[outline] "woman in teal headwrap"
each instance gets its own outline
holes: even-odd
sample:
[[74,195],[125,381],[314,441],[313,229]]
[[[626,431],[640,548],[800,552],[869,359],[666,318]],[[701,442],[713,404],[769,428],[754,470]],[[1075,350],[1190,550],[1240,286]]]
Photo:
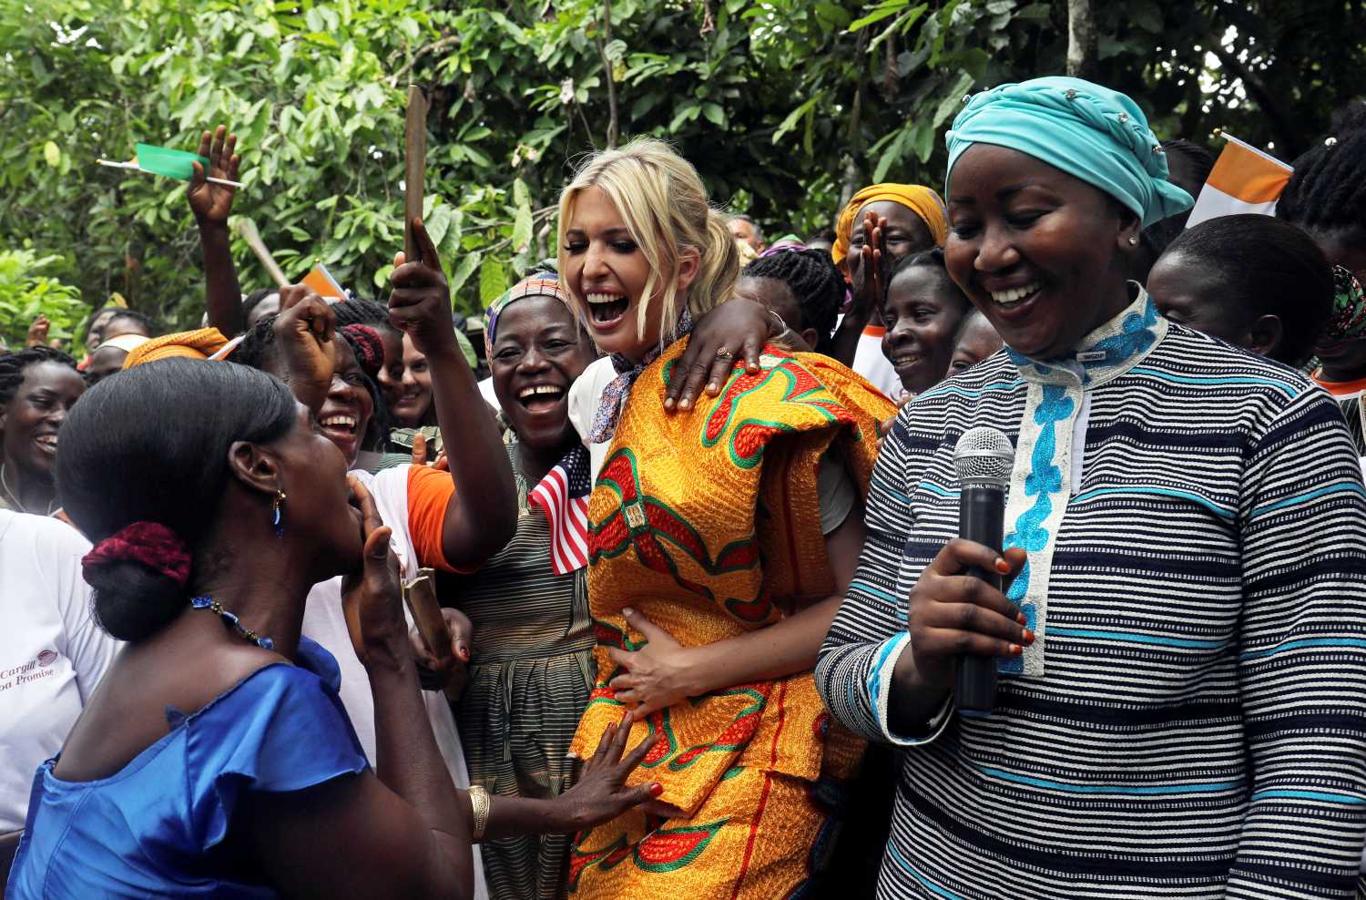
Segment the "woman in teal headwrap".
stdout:
[[[1189,207],[1191,197],[1165,180],[1167,164],[1141,110],[1125,95],[1078,79],[1043,78],[979,93],[959,114],[948,137],[946,264],[951,276],[1005,340],[1005,349],[908,404],[883,442],[870,494],[869,534],[859,570],[822,651],[816,681],[836,718],[866,737],[906,747],[892,832],[878,887],[882,897],[1350,897],[1366,826],[1366,498],[1354,450],[1334,401],[1297,373],[1162,319],[1140,285],[1126,280],[1143,226]],[[960,436],[977,425],[998,429],[1014,444],[1002,551],[958,540],[959,483],[952,463]],[[963,654],[995,659],[1000,677],[992,706],[976,714],[955,707],[954,675]],[[1005,575],[1004,592],[971,577],[969,570]]]
[[[469,684],[455,707],[472,783],[496,795],[552,799],[570,786],[575,773],[568,748],[594,680],[593,635],[581,562],[557,548],[550,512],[562,523],[570,516],[562,502],[538,505],[532,495],[544,480],[548,488],[557,484],[553,469],[581,473],[581,494],[586,497],[590,482],[587,453],[566,414],[569,388],[597,353],[572,311],[555,273],[530,274],[492,304],[488,311],[485,334],[494,389],[508,428],[508,452],[517,483],[518,515],[515,537],[473,575],[450,576],[442,581],[442,599],[466,612],[473,625]],[[561,835],[525,835],[486,841],[480,846],[491,897],[549,900],[565,893],[568,840]]]

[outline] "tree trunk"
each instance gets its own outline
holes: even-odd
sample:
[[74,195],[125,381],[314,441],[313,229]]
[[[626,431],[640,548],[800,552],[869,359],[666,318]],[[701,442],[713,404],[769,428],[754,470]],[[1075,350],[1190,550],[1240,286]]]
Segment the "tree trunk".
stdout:
[[603,64],[608,96],[609,116],[606,138],[606,148],[611,149],[616,147],[619,137],[619,108],[613,69],[613,62],[608,56],[606,47],[612,42],[612,13],[611,0],[604,0],[601,21],[600,35],[597,44]]
[[1097,40],[1091,0],[1068,0],[1068,33],[1067,74],[1074,77],[1094,79],[1097,63]]

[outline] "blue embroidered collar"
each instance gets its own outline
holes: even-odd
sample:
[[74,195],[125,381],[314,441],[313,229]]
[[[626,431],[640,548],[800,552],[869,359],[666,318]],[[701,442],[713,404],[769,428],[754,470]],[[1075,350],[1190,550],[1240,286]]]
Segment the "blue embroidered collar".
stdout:
[[1004,659],[997,664],[1002,672],[1038,677],[1044,675],[1047,638],[1047,610],[1052,558],[1057,536],[1081,467],[1074,464],[1084,454],[1088,391],[1129,371],[1144,359],[1167,333],[1167,321],[1158,315],[1155,304],[1140,287],[1134,301],[1114,318],[1088,335],[1070,355],[1041,362],[1009,351],[1029,387],[1020,426],[1005,518],[1004,547],[1025,549],[1028,561],[1006,590],[1007,597],[1020,608],[1037,639],[1019,657]]
[[1126,372],[1140,361],[1166,335],[1168,323],[1158,312],[1155,304],[1142,288],[1136,284],[1137,296],[1121,313],[1083,338],[1079,346],[1068,355],[1044,361],[1034,360],[1007,347],[1007,354],[1020,370],[1026,380],[1048,384],[1073,385],[1089,388],[1102,384]]

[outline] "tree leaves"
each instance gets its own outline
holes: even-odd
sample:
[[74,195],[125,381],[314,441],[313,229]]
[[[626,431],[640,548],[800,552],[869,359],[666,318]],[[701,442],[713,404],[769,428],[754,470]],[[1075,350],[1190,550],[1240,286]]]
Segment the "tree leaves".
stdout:
[[[455,307],[473,313],[551,246],[542,230],[566,180],[584,154],[606,143],[609,82],[615,90],[621,136],[665,137],[697,166],[716,204],[755,215],[771,233],[828,227],[844,197],[875,178],[939,185],[944,175],[943,132],[970,90],[1062,69],[1066,45],[1063,10],[1045,0],[891,0],[846,4],[825,0],[712,0],[707,4],[613,0],[611,41],[602,30],[603,0],[445,0],[423,5],[394,0],[206,0],[196,5],[127,0],[114,15],[97,14],[111,0],[0,0],[0,248],[32,240],[35,253],[57,255],[41,276],[76,285],[91,306],[117,291],[170,325],[193,326],[203,311],[196,231],[175,183],[93,167],[95,157],[128,158],[137,140],[193,150],[200,130],[223,121],[239,132],[243,182],[235,212],[255,219],[268,245],[293,275],[321,257],[345,284],[383,293],[393,252],[402,244],[402,87],[412,80],[432,86],[427,189],[435,199],[427,221],[449,270]],[[1339,0],[1231,7],[1219,0],[1173,4],[1136,0],[1133,5],[1096,5],[1102,80],[1137,97],[1161,135],[1201,139],[1218,124],[1289,157],[1328,127],[1328,113],[1366,66],[1360,15]],[[1257,107],[1235,74],[1205,64],[1209,47],[1225,48],[1259,77],[1277,116]],[[233,247],[247,290],[265,283],[245,246]],[[1312,58],[1309,71],[1283,61]],[[715,30],[702,34],[707,9]]]
[[482,307],[487,307],[508,289],[508,284],[506,268],[500,260],[484,258],[480,267],[479,292],[480,303]]
[[902,12],[909,4],[909,0],[886,0],[874,6],[868,14],[851,22],[848,27],[849,32],[855,32]]

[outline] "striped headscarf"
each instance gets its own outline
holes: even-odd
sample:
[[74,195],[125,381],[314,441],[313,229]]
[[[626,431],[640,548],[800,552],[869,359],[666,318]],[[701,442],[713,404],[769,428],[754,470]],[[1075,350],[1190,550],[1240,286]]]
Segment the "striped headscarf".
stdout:
[[514,302],[523,298],[542,296],[558,299],[572,309],[567,292],[561,285],[555,272],[537,271],[524,278],[494,301],[488,308],[486,317],[485,332],[486,358],[492,359],[498,321],[504,310]]
[[863,188],[854,195],[839,216],[836,226],[836,238],[831,251],[832,260],[839,266],[848,255],[853,229],[857,223],[858,213],[869,203],[881,201],[891,201],[907,207],[925,222],[937,246],[942,246],[947,236],[948,228],[944,203],[935,191],[925,186],[893,183],[880,183]]

